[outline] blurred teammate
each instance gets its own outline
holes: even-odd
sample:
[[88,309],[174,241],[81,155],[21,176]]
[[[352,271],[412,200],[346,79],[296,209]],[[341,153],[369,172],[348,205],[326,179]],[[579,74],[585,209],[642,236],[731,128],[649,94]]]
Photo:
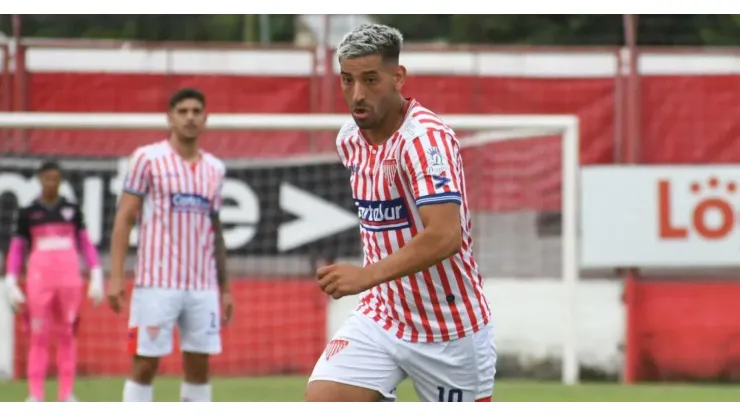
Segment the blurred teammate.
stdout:
[[233,311],[233,302],[226,278],[226,252],[219,215],[222,199],[221,193],[226,168],[218,158],[198,148],[198,138],[206,123],[205,98],[198,90],[182,89],[170,98],[168,117],[172,135],[167,139],[138,149],[132,155],[114,225],[111,244],[112,268],[108,296],[110,305],[116,313],[122,310],[125,286],[124,261],[129,245],[129,236],[135,221],[139,220],[137,259],[134,288],[132,293],[129,324],[129,351],[133,356],[131,377],[124,384],[123,401],[153,401],[152,382],[157,370],[159,359],[172,353],[174,325],[179,327],[180,346],[183,353],[184,381],[181,386],[181,401],[211,401],[211,387],[209,383],[209,355],[221,353],[221,302],[224,323],[230,319]]
[[[83,286],[79,263],[79,252],[83,254],[91,274],[87,296],[97,304],[104,298],[103,275],[97,252],[87,234],[82,212],[77,205],[58,195],[63,173],[55,162],[46,162],[40,167],[38,174],[42,187],[42,195],[28,206],[19,209],[13,236],[10,243],[7,262],[6,288],[12,307],[19,312],[25,303],[30,332],[30,345],[27,363],[27,374],[29,385],[29,401],[44,401],[44,388],[51,338],[55,332],[57,343],[57,366],[59,382],[58,401],[77,401],[73,394],[76,369],[76,330]],[[23,269],[25,251],[28,246],[30,251],[26,267],[26,295],[22,291],[16,282]]]
[[342,90],[353,117],[338,133],[337,146],[341,160],[351,173],[350,181],[361,224],[360,230],[365,257],[364,268],[346,264],[329,265],[318,269],[319,286],[335,299],[360,293],[360,303],[355,312],[342,326],[317,362],[307,388],[306,399],[310,401],[363,401],[394,400],[396,385],[408,376],[413,380],[416,391],[422,401],[490,401],[494,380],[496,356],[490,319],[490,311],[482,289],[482,279],[473,256],[470,215],[466,201],[464,176],[458,141],[453,131],[437,116],[412,98],[404,98],[400,91],[406,78],[406,69],[398,64],[403,35],[395,29],[380,25],[363,25],[346,35],[338,47]]

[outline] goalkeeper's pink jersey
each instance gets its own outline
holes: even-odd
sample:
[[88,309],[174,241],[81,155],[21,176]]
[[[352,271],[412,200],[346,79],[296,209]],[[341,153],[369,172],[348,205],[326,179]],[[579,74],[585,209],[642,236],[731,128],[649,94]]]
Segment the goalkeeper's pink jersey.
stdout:
[[152,287],[193,290],[209,290],[217,287],[214,239],[211,217],[220,210],[222,201],[222,189],[225,173],[225,164],[210,153],[202,151],[198,162],[188,162],[179,156],[167,140],[138,148],[130,158],[129,168],[124,183],[124,191],[143,197],[143,208],[139,220],[136,276],[135,285],[142,287]]
[[409,108],[402,125],[384,145],[374,146],[366,141],[354,121],[347,122],[340,131],[337,140],[338,152],[343,163],[350,171],[350,183],[360,219],[360,231],[366,265],[376,262],[401,248],[424,228],[417,208],[425,205],[451,203],[460,204],[459,216],[462,227],[462,247],[458,253],[427,270],[382,284],[362,293],[358,311],[371,317],[388,331],[392,331],[400,338],[413,342],[431,342],[446,341],[466,336],[476,332],[490,321],[490,310],[483,292],[483,282],[473,255],[472,226],[466,199],[464,174],[458,141],[453,130],[447,126],[433,113],[410,98]]
[[84,256],[89,268],[99,267],[99,260],[97,252],[87,235],[84,218],[79,206],[63,198],[59,198],[53,205],[47,205],[36,199],[29,205],[18,210],[14,233],[9,246],[6,273],[17,276],[22,272],[24,255],[27,247],[29,252],[26,268],[26,279],[36,287],[45,286],[77,286],[82,284],[79,260],[80,254]]

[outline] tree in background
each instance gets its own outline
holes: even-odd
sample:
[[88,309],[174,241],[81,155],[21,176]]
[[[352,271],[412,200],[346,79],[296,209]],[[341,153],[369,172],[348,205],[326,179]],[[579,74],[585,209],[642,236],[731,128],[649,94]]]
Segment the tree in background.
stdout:
[[[259,19],[257,15],[23,15],[22,35],[28,37],[65,38],[120,39],[151,41],[258,41],[260,29],[269,29],[269,41],[274,42],[294,42],[296,31],[296,15],[269,15],[267,19]],[[614,46],[623,44],[622,15],[373,15],[377,21],[399,27],[410,42],[434,42],[458,44],[559,45],[605,45]],[[674,45],[723,46],[740,44],[740,15],[640,15],[638,27],[638,42],[643,45]],[[11,15],[0,15],[0,31],[8,34],[12,33]],[[261,23],[268,23],[269,28],[260,28]]]

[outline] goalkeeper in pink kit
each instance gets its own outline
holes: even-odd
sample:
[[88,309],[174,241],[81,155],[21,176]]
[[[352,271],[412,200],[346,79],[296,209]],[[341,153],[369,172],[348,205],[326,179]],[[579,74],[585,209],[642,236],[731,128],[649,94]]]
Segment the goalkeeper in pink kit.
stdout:
[[[104,298],[103,277],[97,252],[87,234],[82,213],[78,206],[58,195],[63,173],[55,162],[45,162],[37,172],[42,186],[42,195],[27,206],[19,209],[8,254],[5,284],[7,295],[14,310],[19,311],[25,308],[29,319],[30,339],[27,373],[29,384],[29,401],[44,401],[44,387],[51,337],[56,334],[57,346],[57,365],[59,382],[58,401],[76,401],[73,391],[76,368],[76,327],[83,286],[78,258],[82,252],[90,271],[89,298],[98,303]],[[26,269],[26,294],[20,289],[17,280],[21,273],[26,247],[29,251]]]

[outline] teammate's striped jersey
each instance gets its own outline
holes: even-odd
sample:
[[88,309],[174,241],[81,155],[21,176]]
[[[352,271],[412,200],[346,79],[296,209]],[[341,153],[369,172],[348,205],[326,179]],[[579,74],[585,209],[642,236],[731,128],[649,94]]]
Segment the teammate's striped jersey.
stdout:
[[215,289],[217,285],[213,229],[210,215],[221,209],[225,165],[217,157],[202,151],[199,162],[188,162],[179,156],[166,140],[138,148],[131,157],[124,185],[124,191],[144,197],[143,208],[139,221],[136,278],[136,286],[198,290]]
[[350,170],[352,190],[360,219],[360,230],[366,265],[376,262],[398,250],[423,229],[418,207],[446,202],[460,204],[459,212],[462,228],[462,248],[455,255],[419,273],[382,284],[362,293],[358,310],[374,319],[386,329],[393,332],[400,338],[413,342],[434,342],[451,340],[472,334],[489,322],[490,310],[482,289],[482,279],[473,256],[470,215],[465,194],[465,183],[459,144],[452,129],[447,126],[432,112],[410,99],[409,109],[401,126],[386,143],[379,146],[370,145],[363,137],[357,125],[351,120],[339,132],[337,143],[338,152],[343,163]]

